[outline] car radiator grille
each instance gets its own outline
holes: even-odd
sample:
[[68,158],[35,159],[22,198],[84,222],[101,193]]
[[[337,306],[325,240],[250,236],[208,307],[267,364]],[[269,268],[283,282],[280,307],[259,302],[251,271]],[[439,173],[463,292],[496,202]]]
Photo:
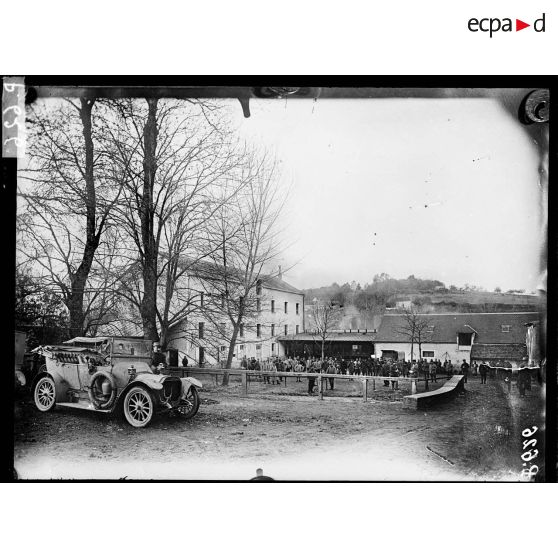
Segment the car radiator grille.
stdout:
[[170,400],[174,401],[179,399],[181,395],[182,389],[182,384],[179,378],[167,378],[163,384],[163,394],[165,398],[170,398]]

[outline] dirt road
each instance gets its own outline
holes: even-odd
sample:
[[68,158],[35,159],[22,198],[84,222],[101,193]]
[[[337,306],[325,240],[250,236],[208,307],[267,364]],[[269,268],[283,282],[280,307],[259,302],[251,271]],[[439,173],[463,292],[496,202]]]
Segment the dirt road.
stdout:
[[280,394],[277,389],[241,396],[237,384],[225,389],[213,386],[204,389],[199,414],[192,420],[161,418],[145,429],[134,429],[120,418],[61,408],[48,414],[39,413],[29,400],[20,402],[16,411],[15,436],[15,466],[20,478],[125,478],[202,479],[248,479],[255,475],[256,468],[262,467],[265,474],[277,479],[296,480],[517,480],[521,469],[520,432],[527,421],[536,419],[541,399],[540,388],[536,385],[523,402],[523,415],[511,411],[510,396],[502,384],[482,385],[474,378],[468,382],[466,395],[431,410],[419,412],[404,408],[401,399],[390,397],[387,387],[385,397],[365,403],[357,397],[326,397],[323,402],[314,397]]

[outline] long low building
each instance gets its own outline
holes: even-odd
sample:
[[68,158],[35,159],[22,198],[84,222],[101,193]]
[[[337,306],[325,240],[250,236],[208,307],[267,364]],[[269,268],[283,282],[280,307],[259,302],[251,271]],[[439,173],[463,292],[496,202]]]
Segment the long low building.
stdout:
[[[333,331],[327,334],[324,344],[324,353],[328,356],[332,356],[346,358],[361,358],[374,356],[374,349],[375,333],[364,330],[351,330],[349,331]],[[297,334],[280,336],[277,340],[283,348],[283,353],[288,356],[321,356],[322,338],[319,333],[306,332]]]
[[467,313],[445,314],[418,314],[417,318],[422,324],[420,354],[417,339],[412,345],[411,340],[413,327],[406,314],[385,314],[375,339],[375,353],[377,357],[389,357],[409,360],[418,358],[448,360],[459,363],[464,359],[469,362],[487,362],[494,365],[501,364],[516,366],[527,356],[526,338],[528,325],[539,321],[539,314],[535,312],[520,312],[516,313]]

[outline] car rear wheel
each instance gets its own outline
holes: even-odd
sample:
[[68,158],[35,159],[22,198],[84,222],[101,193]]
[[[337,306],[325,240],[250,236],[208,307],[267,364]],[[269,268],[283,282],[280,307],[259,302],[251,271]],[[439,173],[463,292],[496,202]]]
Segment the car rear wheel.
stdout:
[[196,415],[199,407],[200,401],[199,395],[197,390],[195,386],[190,386],[190,387],[185,397],[181,398],[180,405],[177,409],[179,415],[183,418],[190,418]]
[[154,400],[152,395],[148,389],[140,386],[135,386],[126,395],[124,399],[123,408],[125,417],[129,424],[138,428],[147,426],[151,421],[154,415]]
[[56,388],[54,380],[50,376],[45,376],[37,381],[34,391],[34,401],[38,410],[45,412],[52,410],[54,408],[56,399]]

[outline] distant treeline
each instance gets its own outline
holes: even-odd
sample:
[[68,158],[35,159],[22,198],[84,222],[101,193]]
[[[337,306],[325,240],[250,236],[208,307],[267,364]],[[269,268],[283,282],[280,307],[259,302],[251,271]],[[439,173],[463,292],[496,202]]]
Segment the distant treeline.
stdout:
[[311,304],[314,299],[331,301],[341,306],[354,305],[359,311],[374,314],[383,313],[386,308],[395,308],[398,301],[410,301],[426,312],[479,312],[524,311],[531,310],[536,303],[536,297],[527,297],[522,290],[511,290],[504,294],[497,286],[493,292],[487,292],[480,287],[468,284],[460,288],[453,285],[447,287],[442,281],[416,278],[413,274],[405,279],[396,279],[383,272],[374,276],[372,283],[361,284],[354,281],[340,285],[334,281],[331,285],[304,290],[307,304]]

